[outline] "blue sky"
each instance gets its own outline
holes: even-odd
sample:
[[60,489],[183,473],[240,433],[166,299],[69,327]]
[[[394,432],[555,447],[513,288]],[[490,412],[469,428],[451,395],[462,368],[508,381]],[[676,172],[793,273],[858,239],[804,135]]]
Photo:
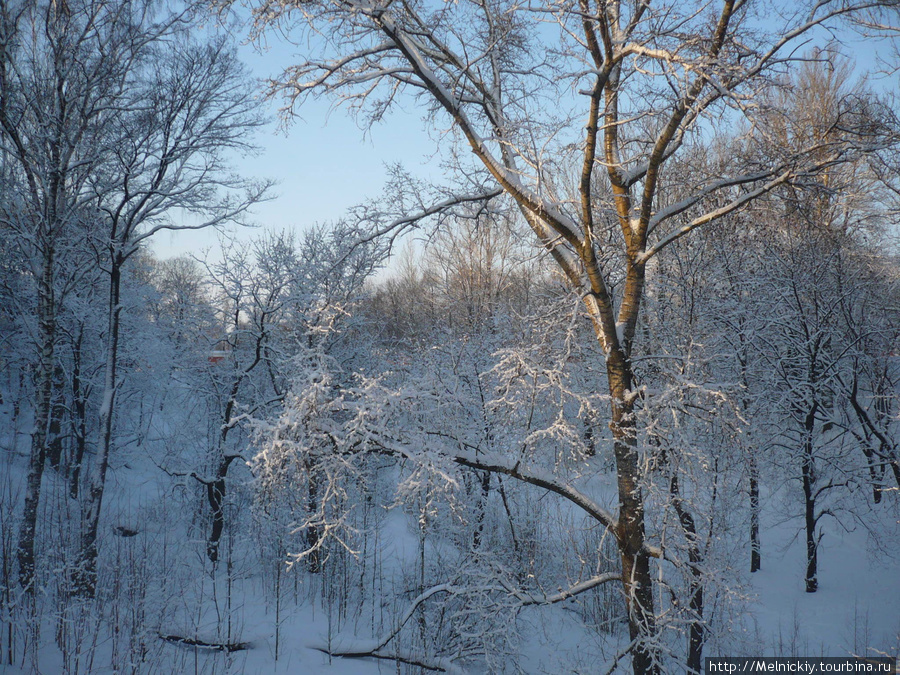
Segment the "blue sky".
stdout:
[[[436,148],[428,136],[420,112],[411,101],[406,109],[398,109],[366,134],[344,109],[332,109],[328,100],[311,100],[304,104],[286,130],[280,127],[276,111],[284,102],[277,100],[263,103],[272,120],[259,131],[255,140],[262,150],[258,156],[235,156],[235,170],[245,177],[270,178],[278,182],[273,191],[275,198],[256,207],[252,219],[262,230],[302,229],[314,223],[338,219],[347,208],[379,194],[387,176],[385,165],[401,162],[412,175],[437,179],[437,159],[430,156]],[[191,231],[161,232],[153,238],[151,247],[161,259],[189,253],[199,255],[204,249],[217,247],[217,233],[211,230]],[[284,68],[301,59],[293,57],[296,47],[279,42],[263,53],[246,44],[240,48],[242,58],[259,78],[275,76]],[[249,238],[259,231],[242,227],[237,233],[239,238]]]
[[[337,219],[351,206],[378,195],[386,179],[385,165],[400,162],[414,176],[440,180],[434,141],[428,137],[421,109],[415,101],[407,100],[405,107],[393,110],[385,120],[365,133],[343,108],[333,109],[329,100],[308,100],[285,130],[279,122],[277,111],[284,101],[276,100],[262,103],[272,120],[258,132],[256,140],[261,149],[259,156],[234,156],[235,170],[246,177],[269,178],[277,181],[273,199],[256,207],[252,219],[260,228],[269,230],[302,229],[315,223]],[[277,77],[287,66],[304,60],[298,54],[300,48],[272,35],[269,47],[265,52],[245,43],[240,49],[241,57],[258,78]],[[204,249],[216,249],[218,235],[213,230],[160,232],[150,245],[159,257],[164,258],[185,254],[200,255]],[[877,70],[875,53],[885,49],[884,42],[844,33],[843,52],[854,59],[859,74]],[[869,84],[876,89],[891,88],[897,77],[873,74]],[[243,240],[252,236],[259,230],[241,228],[236,235]]]

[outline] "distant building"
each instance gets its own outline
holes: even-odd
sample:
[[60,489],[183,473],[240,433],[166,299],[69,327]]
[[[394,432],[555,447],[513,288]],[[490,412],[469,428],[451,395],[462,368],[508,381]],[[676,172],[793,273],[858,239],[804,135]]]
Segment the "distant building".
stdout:
[[213,348],[210,352],[208,358],[209,363],[216,364],[221,362],[231,357],[232,349],[232,345],[226,340],[221,340],[215,344]]

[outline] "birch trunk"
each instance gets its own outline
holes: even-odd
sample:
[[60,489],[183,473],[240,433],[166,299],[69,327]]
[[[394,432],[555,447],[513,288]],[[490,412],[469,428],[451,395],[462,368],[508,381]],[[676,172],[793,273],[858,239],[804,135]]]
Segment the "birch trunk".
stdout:
[[96,456],[90,475],[87,492],[82,509],[82,529],[81,542],[73,576],[73,592],[78,596],[91,598],[95,596],[97,577],[97,535],[112,442],[112,431],[114,407],[117,390],[117,356],[118,352],[121,308],[120,295],[122,257],[115,251],[111,258],[108,315],[107,355],[105,372],[104,389],[99,418],[101,437]]
[[38,301],[40,354],[38,368],[35,415],[27,477],[23,516],[18,535],[17,556],[19,568],[19,583],[26,592],[34,593],[35,556],[34,545],[42,479],[46,455],[46,448],[52,403],[53,383],[53,374],[55,359],[56,322],[54,288],[54,250],[52,245],[44,245],[42,253],[42,270],[39,286]]

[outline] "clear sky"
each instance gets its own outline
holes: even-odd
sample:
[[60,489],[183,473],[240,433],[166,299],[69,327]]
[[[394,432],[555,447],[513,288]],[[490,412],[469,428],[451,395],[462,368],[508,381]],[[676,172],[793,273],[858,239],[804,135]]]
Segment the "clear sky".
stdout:
[[[426,132],[421,107],[412,101],[388,114],[385,119],[366,134],[343,108],[332,110],[329,100],[309,100],[297,111],[299,115],[284,131],[277,118],[277,110],[284,102],[279,100],[265,102],[261,103],[272,119],[256,136],[262,152],[256,157],[234,156],[235,170],[246,177],[274,179],[278,183],[273,192],[275,198],[255,208],[252,219],[260,228],[273,230],[302,229],[314,223],[337,219],[351,206],[378,195],[386,179],[385,165],[400,162],[414,176],[440,181],[438,158],[434,157],[435,145]],[[285,67],[304,60],[296,55],[300,48],[271,35],[269,49],[262,51],[246,43],[240,49],[241,57],[258,78],[277,77]],[[886,53],[883,42],[845,33],[841,51],[855,60],[858,74],[869,73],[871,85],[876,89],[894,86],[896,74],[887,77],[877,74],[882,64],[877,63],[876,52]],[[217,234],[212,230],[160,232],[150,245],[161,259],[187,253],[200,254],[204,249],[217,247]],[[250,238],[257,230],[243,229],[237,233],[240,238]]]
[[[284,102],[276,100],[262,103],[273,120],[258,132],[256,140],[262,151],[257,157],[235,156],[235,171],[246,177],[275,179],[278,183],[273,191],[275,198],[256,207],[252,218],[261,228],[274,230],[301,229],[314,223],[333,220],[342,216],[347,208],[379,194],[386,179],[385,165],[401,162],[413,176],[438,179],[437,159],[430,156],[435,149],[425,130],[420,111],[411,102],[407,108],[394,111],[366,135],[344,109],[332,109],[328,100],[308,100],[286,130],[280,129],[276,111]],[[200,254],[203,249],[217,247],[217,235],[213,230],[161,232],[152,239],[151,247],[161,259],[184,254]],[[259,78],[275,76],[297,59],[293,58],[296,47],[279,42],[262,54],[248,44],[240,48],[241,57]],[[245,229],[237,235],[242,238],[253,236],[254,230]]]

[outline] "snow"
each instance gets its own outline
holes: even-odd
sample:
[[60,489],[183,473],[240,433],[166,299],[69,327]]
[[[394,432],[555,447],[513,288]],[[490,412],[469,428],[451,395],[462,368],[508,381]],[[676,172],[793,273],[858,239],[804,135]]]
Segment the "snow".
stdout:
[[751,576],[750,592],[754,595],[748,607],[750,621],[769,656],[832,656],[897,654],[900,643],[900,559],[895,555],[877,555],[869,542],[870,534],[861,528],[852,532],[826,525],[819,553],[819,590],[815,593],[806,593],[804,584],[805,558],[804,544],[799,536],[794,540],[796,522],[763,528],[762,541],[762,569]]

